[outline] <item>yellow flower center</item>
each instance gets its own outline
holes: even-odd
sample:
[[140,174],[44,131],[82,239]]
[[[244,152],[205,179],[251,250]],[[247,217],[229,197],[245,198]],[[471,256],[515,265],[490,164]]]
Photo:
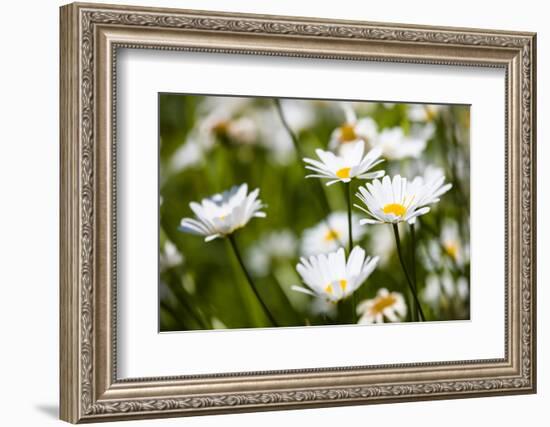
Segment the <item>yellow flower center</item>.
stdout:
[[350,124],[345,124],[340,127],[340,138],[339,138],[341,143],[347,143],[353,141],[357,139],[357,135],[354,129],[354,126]]
[[347,287],[347,280],[343,279],[341,280],[339,280],[339,284],[341,288],[342,291],[345,291]]
[[340,233],[337,231],[332,229],[328,231],[327,232],[324,237],[324,240],[328,242],[336,240],[340,238]]
[[346,167],[338,170],[336,173],[337,176],[342,179],[350,178],[350,172],[351,168],[347,167]]
[[383,208],[383,212],[386,214],[393,214],[399,217],[403,217],[406,213],[407,209],[404,205],[396,203],[389,203],[391,204],[386,204]]
[[385,308],[392,306],[396,301],[396,298],[392,295],[391,294],[384,297],[381,297],[377,298],[373,306],[370,308],[371,314],[381,314]]
[[458,243],[456,242],[448,242],[444,244],[444,246],[445,250],[449,256],[456,260],[458,255],[459,247]]
[[212,127],[212,131],[216,136],[221,137],[227,135],[229,127],[229,125],[228,121],[221,121],[217,123]]
[[431,121],[435,120],[437,114],[434,108],[425,107],[427,121]]
[[[347,287],[347,280],[343,279],[342,279],[337,282],[344,293]],[[333,284],[328,284],[324,289],[324,290],[327,294],[331,295],[334,293],[334,289],[332,285]]]

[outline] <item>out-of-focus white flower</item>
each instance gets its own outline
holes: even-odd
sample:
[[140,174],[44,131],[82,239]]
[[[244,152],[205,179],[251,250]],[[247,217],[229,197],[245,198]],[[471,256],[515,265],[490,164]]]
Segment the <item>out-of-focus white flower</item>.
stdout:
[[198,131],[198,139],[203,146],[207,149],[213,147],[218,140],[226,138],[232,142],[244,144],[251,144],[256,141],[258,134],[258,130],[254,121],[245,116],[239,117],[233,117],[230,112],[223,109],[216,109],[203,119],[200,123]]
[[[333,252],[337,250],[340,246],[347,247],[349,243],[347,212],[333,212],[324,220],[312,227],[305,230],[302,238],[301,253],[305,256],[310,256],[316,254]],[[356,215],[352,215],[352,230],[354,239],[359,240],[365,235],[365,228],[359,225],[359,219]]]
[[251,144],[257,141],[258,137],[258,128],[255,122],[246,113],[251,101],[247,98],[229,97],[207,97],[200,106],[198,112],[200,118],[197,123],[191,134],[193,137],[206,151],[212,148],[218,141],[227,139],[234,143],[241,144]]
[[439,239],[435,238],[428,241],[425,251],[420,252],[425,266],[427,270],[432,271],[438,270],[442,267],[452,269],[456,266],[463,267],[469,260],[470,253],[469,248],[469,244],[461,238],[457,222],[453,220],[448,219],[443,222]]
[[177,248],[172,242],[167,240],[165,243],[162,251],[159,258],[160,268],[162,270],[176,266],[182,263],[183,259],[182,255]]
[[248,186],[246,183],[239,186],[235,186],[225,192],[203,199],[200,204],[192,201],[189,206],[196,216],[196,219],[190,218],[185,218],[181,220],[179,230],[188,233],[205,236],[205,241],[210,241],[231,234],[236,230],[243,227],[254,217],[266,217],[265,212],[260,211],[264,206],[258,198],[259,193],[259,189],[254,190],[248,194]]
[[312,127],[316,120],[314,105],[308,100],[282,99],[278,102],[280,102],[281,107],[285,120],[294,132],[298,133],[308,128]]
[[446,299],[450,299],[457,298],[462,301],[466,301],[469,295],[469,286],[468,281],[465,277],[461,276],[456,279],[447,271],[439,275],[432,273],[426,279],[426,285],[421,294],[424,301],[434,308],[438,308]]
[[224,110],[233,115],[238,113],[249,107],[254,100],[254,98],[247,97],[229,96],[206,96],[201,103],[199,107],[199,111],[203,114],[217,109]]
[[251,113],[254,120],[257,124],[259,132],[259,142],[271,155],[271,159],[277,163],[283,165],[288,164],[294,157],[294,147],[292,139],[288,132],[284,127],[274,108],[257,108]]
[[394,236],[391,229],[388,227],[369,227],[369,235],[370,239],[368,243],[368,248],[370,253],[375,253],[379,256],[380,260],[379,262],[380,266],[386,266],[395,250],[395,245]]
[[403,320],[407,313],[407,307],[403,295],[398,292],[390,292],[385,288],[379,289],[375,298],[362,301],[357,307],[357,313],[360,317],[358,323],[363,324],[384,323],[385,321],[392,322],[397,322]]
[[429,212],[430,208],[420,203],[428,197],[427,189],[419,184],[413,185],[406,179],[397,174],[392,180],[387,176],[381,181],[377,179],[371,183],[367,183],[365,187],[360,187],[357,196],[363,204],[363,206],[355,204],[355,206],[370,216],[360,220],[360,224],[391,223],[395,224],[404,221],[411,223],[418,216]]
[[171,158],[169,168],[173,171],[178,172],[187,168],[198,164],[202,161],[203,157],[203,150],[200,144],[192,137],[190,137],[178,148]]
[[384,157],[393,160],[398,160],[410,157],[414,158],[418,158],[427,146],[427,142],[428,140],[424,134],[418,133],[406,135],[401,127],[394,127],[382,130],[376,139],[374,146],[380,149]]
[[291,231],[287,230],[280,230],[270,232],[262,236],[247,252],[248,265],[256,276],[263,276],[268,275],[273,259],[289,259],[295,257],[297,246],[297,239]]
[[337,302],[347,297],[360,287],[376,267],[378,261],[378,257],[368,257],[363,249],[356,245],[352,250],[346,263],[345,249],[341,248],[334,252],[309,257],[308,259],[302,258],[296,268],[307,288],[296,286],[292,286],[293,290],[301,292],[333,302]]
[[451,257],[459,266],[463,266],[467,257],[469,256],[469,250],[468,245],[462,244],[457,223],[451,220],[448,220],[443,223],[441,234],[441,244],[447,255]]
[[220,319],[216,317],[212,317],[211,320],[213,330],[214,329],[227,329],[227,327]]
[[440,112],[444,106],[435,104],[411,104],[408,108],[407,113],[409,120],[415,122],[430,122],[435,120]]
[[305,178],[314,178],[331,179],[326,185],[328,186],[338,182],[349,183],[353,178],[364,179],[371,179],[380,177],[384,175],[385,171],[379,171],[369,172],[372,168],[381,163],[384,159],[380,159],[381,152],[377,149],[371,150],[364,156],[364,142],[360,141],[353,145],[352,149],[346,151],[340,156],[328,151],[317,149],[316,153],[321,161],[305,158],[302,160],[307,164],[306,168],[317,173],[308,175]]
[[345,122],[333,131],[329,143],[329,149],[338,151],[340,155],[342,154],[341,150],[345,150],[345,147],[351,147],[360,141],[362,141],[371,147],[378,135],[378,128],[376,122],[369,117],[358,119],[350,103],[343,103],[342,105],[345,115]]

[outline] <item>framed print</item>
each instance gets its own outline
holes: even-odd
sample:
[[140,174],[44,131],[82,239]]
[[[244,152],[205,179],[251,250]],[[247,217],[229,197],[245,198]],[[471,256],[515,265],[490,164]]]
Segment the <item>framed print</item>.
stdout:
[[61,419],[74,423],[84,422],[527,393],[536,391],[536,330],[535,35],[531,33],[434,27],[73,3],[61,8],[61,303]]

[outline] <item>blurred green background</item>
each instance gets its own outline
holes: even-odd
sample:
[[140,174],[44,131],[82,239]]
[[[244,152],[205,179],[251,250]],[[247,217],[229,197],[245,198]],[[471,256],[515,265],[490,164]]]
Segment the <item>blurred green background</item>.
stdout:
[[[254,218],[235,235],[245,262],[262,297],[281,326],[298,326],[350,323],[344,310],[290,289],[292,285],[304,286],[294,268],[305,249],[303,242],[304,231],[323,221],[330,212],[347,212],[344,186],[338,183],[329,187],[315,179],[305,179],[306,172],[288,131],[283,125],[274,99],[160,94],[160,191],[159,294],[161,331],[262,327],[270,325],[248,286],[225,238],[205,243],[203,238],[177,231],[182,217],[193,217],[189,204],[242,183],[248,183],[249,189],[260,188],[260,198],[266,205],[267,218]],[[315,148],[328,149],[333,131],[349,121],[350,110],[358,121],[368,117],[376,123],[378,135],[387,134],[383,147],[385,162],[380,166],[389,175],[400,174],[410,178],[439,169],[454,186],[417,224],[416,261],[419,295],[427,320],[469,319],[469,193],[469,106],[281,99],[280,104],[282,112],[297,138],[302,155],[316,159]],[[378,268],[356,292],[357,303],[375,297],[380,287],[402,293],[407,298],[407,285],[399,265],[390,224],[364,226],[364,236],[354,243],[364,247],[368,255],[381,257]],[[403,247],[409,248],[407,227],[402,227]],[[353,192],[363,181],[352,180]],[[353,213],[359,218],[365,216],[356,208]],[[402,321],[410,321],[410,312]]]

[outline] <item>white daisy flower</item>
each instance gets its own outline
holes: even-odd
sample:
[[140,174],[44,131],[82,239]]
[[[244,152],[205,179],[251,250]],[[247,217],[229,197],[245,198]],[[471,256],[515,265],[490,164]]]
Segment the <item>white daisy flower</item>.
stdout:
[[[369,239],[367,248],[371,253],[375,253],[380,257],[379,266],[386,266],[389,262],[395,250],[395,246],[394,235],[390,227],[371,227],[369,230]],[[365,230],[365,227],[361,228]]]
[[251,246],[247,252],[248,265],[253,272],[258,276],[266,276],[269,272],[270,267],[274,259],[286,259],[294,257],[296,252],[297,246],[296,238],[292,232],[288,230],[278,230],[267,233],[261,236],[255,244]]
[[[414,194],[421,194],[418,201],[418,206],[427,206],[439,202],[441,196],[447,192],[452,188],[452,184],[450,183],[445,184],[445,177],[442,169],[432,166],[428,166],[425,171],[424,175],[415,177],[410,184],[411,190]],[[415,219],[410,222],[414,223]]]
[[360,303],[357,307],[357,313],[360,317],[358,323],[363,324],[384,323],[385,321],[396,322],[404,319],[407,313],[407,307],[403,295],[398,292],[390,292],[385,288],[379,289],[375,298],[366,300]]
[[434,308],[439,308],[443,301],[450,299],[457,298],[462,301],[466,301],[469,295],[469,286],[468,281],[465,277],[461,276],[455,279],[448,271],[445,271],[442,275],[430,274],[426,279],[426,285],[421,294],[424,301]]
[[189,137],[175,152],[172,156],[170,161],[169,168],[171,172],[179,172],[190,167],[200,164],[203,159],[203,149],[195,137]]
[[344,249],[340,248],[334,252],[312,256],[307,259],[302,257],[296,268],[307,288],[296,286],[292,286],[293,290],[301,292],[333,302],[337,302],[347,297],[360,287],[376,267],[378,261],[378,257],[366,257],[365,251],[356,245],[351,252],[346,263],[346,257]]
[[410,121],[417,122],[430,122],[436,119],[438,115],[444,106],[435,104],[413,104],[408,106],[407,114]]
[[380,178],[384,175],[385,171],[379,171],[369,172],[372,168],[381,163],[384,159],[380,159],[381,153],[379,149],[372,149],[364,156],[364,141],[359,141],[349,150],[344,151],[341,156],[335,154],[331,152],[320,149],[315,150],[317,155],[321,161],[305,158],[302,160],[307,164],[306,168],[317,173],[308,175],[305,178],[315,178],[330,179],[326,186],[332,185],[337,182],[349,183],[353,178],[366,179]]
[[247,194],[249,186],[245,183],[238,186],[234,186],[229,190],[202,200],[200,204],[192,201],[189,206],[196,216],[196,219],[190,218],[185,218],[181,220],[179,230],[185,232],[193,234],[206,236],[205,241],[210,241],[219,237],[223,237],[232,233],[236,230],[243,227],[254,217],[266,217],[265,212],[260,211],[264,206],[258,198],[259,192],[258,188]]
[[426,198],[426,189],[418,182],[414,185],[398,174],[391,179],[387,176],[381,181],[377,179],[371,183],[367,183],[366,187],[359,187],[359,192],[355,195],[363,202],[364,206],[354,205],[371,217],[359,220],[361,225],[367,224],[384,223],[398,223],[403,221],[410,222],[418,216],[429,212],[430,208],[420,203]]
[[281,99],[280,102],[281,107],[285,120],[293,131],[298,133],[310,127],[315,123],[316,119],[315,109],[314,105],[310,100]]
[[433,239],[429,240],[425,251],[419,252],[422,254],[425,267],[430,271],[434,271],[442,267],[453,269],[456,265],[462,268],[468,261],[470,252],[468,242],[463,242],[461,238],[457,222],[448,219],[443,222],[441,229],[441,233],[438,239]]
[[162,252],[161,251],[159,259],[160,269],[162,270],[173,267],[179,265],[183,260],[183,255],[179,252],[177,248],[172,242],[167,240],[164,245]]
[[375,141],[374,147],[379,148],[384,157],[393,160],[398,160],[410,157],[414,158],[418,158],[427,146],[428,137],[432,136],[423,132],[417,132],[406,135],[401,127],[386,128],[380,133]]
[[[336,251],[340,246],[347,247],[349,243],[347,212],[333,212],[324,220],[312,227],[305,230],[302,238],[301,253],[305,256]],[[352,215],[352,232],[355,240],[359,240],[365,235],[365,228],[360,226],[359,219],[356,215]]]
[[226,138],[236,143],[243,144],[251,144],[257,141],[258,137],[258,127],[254,120],[243,114],[250,103],[246,98],[218,97],[209,97],[200,105],[199,114],[203,117],[198,122],[196,127],[192,132],[193,137],[207,150],[211,149],[220,138]]
[[222,110],[215,110],[203,119],[199,127],[199,131],[200,139],[206,148],[212,147],[219,138],[228,138],[233,142],[244,144],[251,144],[256,141],[258,133],[257,127],[253,120],[245,116],[241,117],[232,117],[229,111]]
[[441,239],[441,244],[447,255],[451,257],[458,265],[463,266],[469,254],[469,250],[468,246],[463,244],[461,240],[458,225],[455,221],[447,220],[442,224]]
[[329,148],[332,150],[339,150],[347,146],[351,146],[361,141],[371,146],[378,135],[378,128],[376,122],[372,119],[368,117],[358,119],[352,107],[349,103],[345,103],[342,105],[345,115],[345,122],[333,131],[329,143]]
[[295,151],[294,145],[291,137],[282,124],[275,110],[271,108],[258,108],[252,112],[252,116],[257,124],[259,133],[259,144],[267,150],[271,156],[271,159],[280,164],[285,165],[289,163],[294,159]]

